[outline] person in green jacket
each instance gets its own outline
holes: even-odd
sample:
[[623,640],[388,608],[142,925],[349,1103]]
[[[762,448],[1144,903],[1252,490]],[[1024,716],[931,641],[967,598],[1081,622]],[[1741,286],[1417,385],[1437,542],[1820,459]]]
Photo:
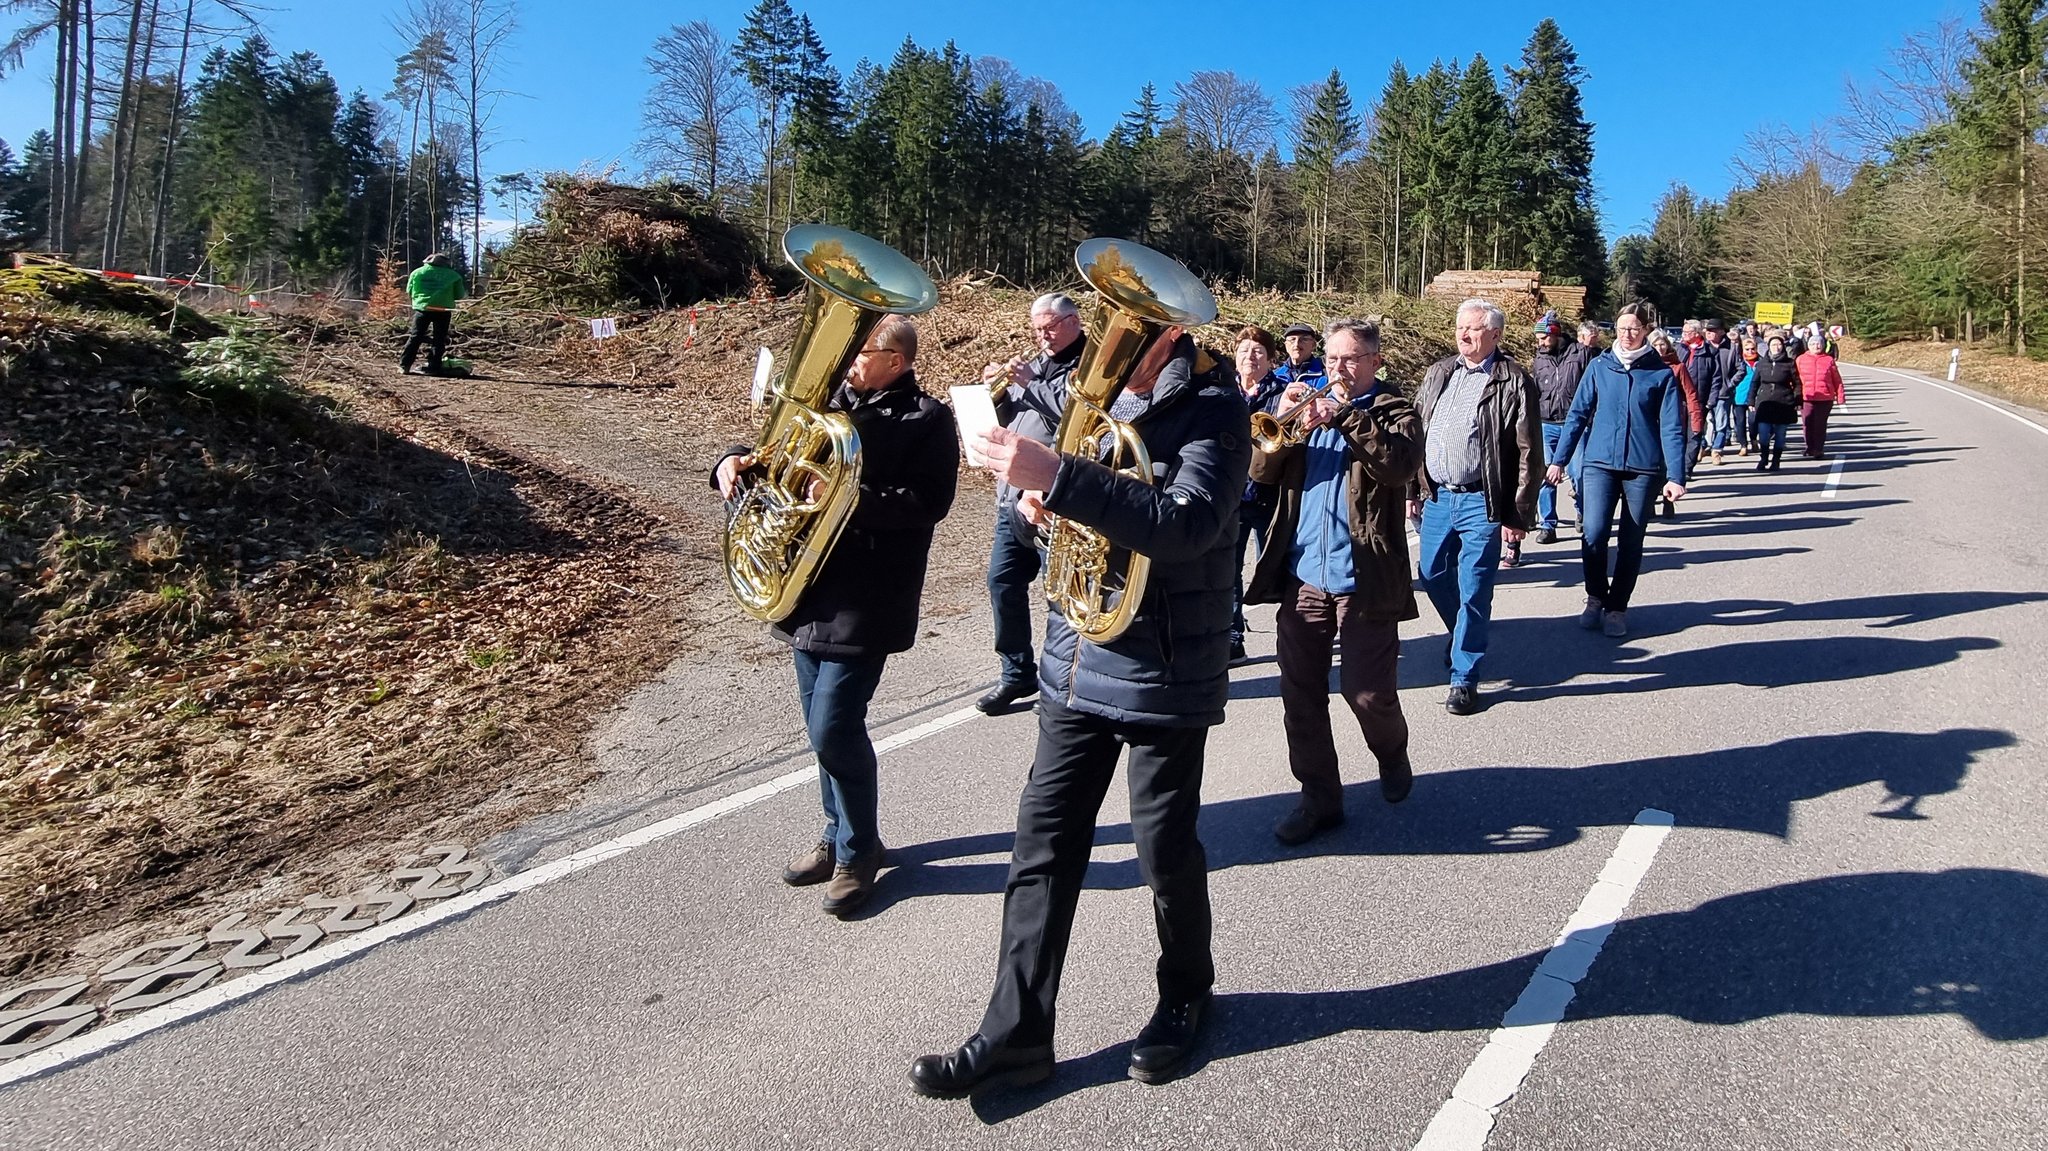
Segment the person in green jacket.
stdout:
[[407,286],[415,310],[412,332],[401,357],[401,372],[411,373],[422,342],[430,340],[425,371],[430,375],[439,375],[448,339],[452,312],[455,302],[466,295],[466,286],[462,275],[452,267],[452,260],[446,252],[437,252],[426,257],[421,266],[411,273]]

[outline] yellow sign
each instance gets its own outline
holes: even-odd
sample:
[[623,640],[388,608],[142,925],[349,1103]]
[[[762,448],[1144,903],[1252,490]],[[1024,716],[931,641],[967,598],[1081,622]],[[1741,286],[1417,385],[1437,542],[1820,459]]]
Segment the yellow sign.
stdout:
[[1755,305],[1755,321],[1761,324],[1788,325],[1794,321],[1794,304],[1787,302],[1760,302]]

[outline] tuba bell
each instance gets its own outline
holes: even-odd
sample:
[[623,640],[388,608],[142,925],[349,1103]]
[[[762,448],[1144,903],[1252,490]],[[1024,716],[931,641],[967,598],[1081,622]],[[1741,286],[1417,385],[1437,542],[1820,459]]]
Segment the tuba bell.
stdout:
[[849,416],[826,410],[833,388],[884,315],[918,315],[937,305],[937,289],[917,264],[885,244],[850,230],[807,223],[790,229],[783,238],[784,255],[809,283],[804,310],[782,374],[772,385],[752,468],[742,475],[742,487],[728,506],[722,541],[728,583],[743,610],[758,619],[774,623],[788,616],[830,552],[858,501],[860,442]]
[[[1218,305],[1207,287],[1176,260],[1142,245],[1123,239],[1093,238],[1080,245],[1075,259],[1082,276],[1098,294],[1098,306],[1089,323],[1086,346],[1069,379],[1067,400],[1054,444],[1058,451],[1103,463],[1114,471],[1149,485],[1154,482],[1150,457],[1135,427],[1111,417],[1108,411],[1140,365],[1161,341],[1176,341],[1185,329],[1214,321]],[[1115,547],[1099,530],[1053,515],[1048,530],[1045,588],[1049,602],[1079,635],[1095,643],[1109,643],[1128,629],[1144,597],[1151,562],[1147,556]]]

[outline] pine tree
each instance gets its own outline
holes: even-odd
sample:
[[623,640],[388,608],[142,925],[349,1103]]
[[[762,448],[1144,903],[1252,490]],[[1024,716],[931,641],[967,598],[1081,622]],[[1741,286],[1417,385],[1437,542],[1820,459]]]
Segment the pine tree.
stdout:
[[[2005,303],[2013,349],[2026,353],[2031,309],[2040,310],[2040,303],[2028,301],[2028,251],[2036,226],[2029,217],[2034,171],[2039,162],[2039,136],[2048,120],[2044,112],[2048,28],[2044,28],[2044,0],[1990,0],[1983,9],[1985,31],[1972,37],[1973,54],[1961,63],[1962,91],[1953,96],[1954,124],[1938,157],[1965,193],[1991,208],[2003,219],[2010,264]],[[2042,210],[2036,194],[2030,211],[2037,214]]]
[[748,14],[736,38],[733,51],[741,72],[755,91],[763,137],[763,190],[762,233],[765,244],[773,239],[776,198],[775,170],[780,157],[782,119],[785,107],[799,93],[803,47],[802,26],[787,0],[760,0]]
[[1512,150],[1518,181],[1514,215],[1522,238],[1521,254],[1551,282],[1580,281],[1595,295],[1604,265],[1592,179],[1593,146],[1591,125],[1584,116],[1579,83],[1585,78],[1575,52],[1554,21],[1546,18],[1536,27],[1522,53],[1520,68],[1511,68]]
[[1328,249],[1338,191],[1339,170],[1359,145],[1360,122],[1354,114],[1348,88],[1335,68],[1324,82],[1310,91],[1300,104],[1293,134],[1297,183],[1309,212],[1307,239],[1308,291],[1323,291],[1329,287]]
[[1449,169],[1445,185],[1446,207],[1462,246],[1463,267],[1473,267],[1476,243],[1490,244],[1494,250],[1490,263],[1498,263],[1499,247],[1514,185],[1506,105],[1497,88],[1492,68],[1482,55],[1475,55],[1461,77],[1445,122],[1443,148]]

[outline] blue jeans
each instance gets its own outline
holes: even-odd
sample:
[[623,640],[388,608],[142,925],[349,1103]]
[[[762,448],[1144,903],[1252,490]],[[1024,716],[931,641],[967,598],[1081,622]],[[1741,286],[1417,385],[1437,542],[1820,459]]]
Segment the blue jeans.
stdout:
[[1752,409],[1746,405],[1736,404],[1731,406],[1732,429],[1732,438],[1738,448],[1753,448],[1755,444],[1755,436],[1751,427]]
[[877,759],[865,725],[868,706],[881,676],[887,655],[833,658],[799,650],[793,651],[800,701],[811,747],[818,760],[825,829],[820,839],[833,843],[836,862],[844,865],[880,849]]
[[[1593,464],[1585,469],[1581,505],[1587,523],[1582,533],[1582,555],[1586,595],[1600,602],[1606,611],[1626,611],[1641,569],[1644,540],[1653,503],[1662,487],[1659,474],[1620,472]],[[1609,537],[1614,533],[1617,509],[1620,513],[1619,551],[1611,581],[1609,575]]]
[[1789,423],[1773,423],[1760,420],[1756,423],[1759,451],[1759,470],[1776,469],[1781,461],[1786,440]]
[[986,581],[992,604],[994,621],[994,646],[1001,660],[1001,683],[1010,686],[1036,684],[1037,678],[1032,644],[1031,583],[1039,574],[1041,561],[1038,549],[1012,529],[1013,507],[997,503],[994,533]]
[[1728,445],[1729,435],[1733,422],[1733,410],[1734,406],[1730,400],[1724,399],[1712,404],[1710,419],[1711,439],[1711,450],[1717,452],[1725,451]]
[[[1564,462],[1566,473],[1572,484],[1576,500],[1582,501],[1578,494],[1581,470],[1583,466],[1584,436],[1570,461],[1559,461],[1555,458],[1564,428],[1563,424],[1543,423],[1542,430],[1546,464]],[[1538,528],[1553,530],[1558,526],[1557,509],[1557,488],[1545,482],[1538,490]]]
[[1477,668],[1486,651],[1493,587],[1502,547],[1500,523],[1489,518],[1483,491],[1461,492],[1440,489],[1435,499],[1424,502],[1420,530],[1419,579],[1445,625],[1451,632],[1452,686],[1469,686],[1477,682]]

